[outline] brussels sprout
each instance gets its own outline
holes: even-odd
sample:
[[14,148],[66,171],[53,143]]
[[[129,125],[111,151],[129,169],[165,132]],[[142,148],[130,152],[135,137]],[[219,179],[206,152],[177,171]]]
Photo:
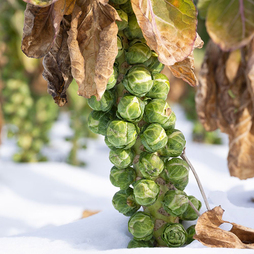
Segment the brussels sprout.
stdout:
[[113,197],[112,203],[115,209],[126,216],[132,216],[140,207],[141,206],[137,204],[134,199],[133,193],[133,189],[129,187],[130,188],[124,189],[126,190],[121,190],[115,193],[115,194]]
[[176,129],[170,129],[166,131],[166,133],[168,137],[168,141],[165,147],[159,151],[158,152],[161,156],[168,157],[177,157],[181,155],[184,148],[186,144],[186,141],[182,132]]
[[151,239],[153,235],[154,225],[154,223],[151,217],[143,212],[137,212],[131,217],[128,223],[128,228],[129,232],[133,235],[135,240],[142,240],[147,241]]
[[183,226],[179,223],[167,223],[162,235],[162,239],[164,240],[168,247],[180,247],[184,245],[186,241],[187,237],[187,233]]
[[189,202],[188,198],[185,192],[178,190],[169,190],[165,195],[162,203],[164,208],[168,213],[173,215],[178,216],[182,215],[186,210],[188,208]]
[[164,66],[163,64],[159,62],[158,57],[158,56],[153,50],[151,56],[145,63],[144,61],[144,65],[149,69],[152,74],[160,73],[163,70]]
[[144,120],[149,123],[159,123],[165,130],[172,128],[172,125],[174,125],[174,116],[173,119],[173,123],[171,117],[172,111],[170,107],[166,101],[162,99],[154,99],[146,105],[145,110],[144,116]]
[[137,96],[141,97],[145,95],[149,92],[153,84],[153,82],[152,77],[150,73],[145,67],[141,66],[133,66],[128,72],[123,81],[123,84],[128,91],[133,94]]
[[126,120],[132,122],[137,122],[141,120],[143,116],[145,107],[145,103],[139,98],[135,96],[131,95],[125,95],[127,96],[123,96],[120,101],[117,108],[117,115]]
[[114,105],[115,99],[114,93],[112,91],[106,90],[103,95],[99,102],[96,98],[95,96],[90,96],[92,97],[88,99],[88,104],[93,110],[100,111],[109,111],[112,107]]
[[157,73],[153,75],[153,85],[151,89],[146,96],[152,98],[156,99],[161,99],[166,100],[170,89],[170,84],[168,79],[165,75],[160,73]]
[[131,184],[135,181],[136,177],[136,172],[133,168],[129,167],[122,169],[118,169],[118,168],[114,166],[111,168],[110,175],[110,180],[113,185],[120,188],[120,189],[124,189],[128,188],[130,184]]
[[140,38],[139,39],[143,38],[142,30],[140,28],[136,18],[135,14],[128,16],[128,26],[124,31],[125,36],[129,39],[127,40],[132,40],[136,38]]
[[149,59],[151,55],[151,51],[149,47],[144,43],[142,43],[138,42],[129,47],[127,51],[126,52],[126,59],[127,63],[132,64],[136,64],[143,63]]
[[118,15],[120,16],[121,20],[122,21],[116,21],[117,27],[118,25],[118,30],[121,31],[125,29],[128,25],[128,17],[127,13],[126,13],[121,9],[117,9]]
[[110,122],[107,128],[107,134],[106,132],[107,141],[111,144],[116,148],[122,148],[126,149],[130,148],[134,145],[138,135],[137,128],[133,123],[131,123],[119,120],[115,120]]
[[155,152],[160,149],[164,147],[166,145],[168,138],[165,131],[161,125],[156,123],[151,123],[153,124],[148,125],[140,136],[142,144],[143,144],[147,151],[151,152]]
[[123,4],[120,5],[120,7],[123,11],[129,15],[133,14],[133,9],[132,8],[131,1],[129,0],[127,0],[127,2]]
[[117,58],[118,58],[123,54],[124,50],[124,49],[121,37],[118,35],[117,36],[117,41],[118,53],[116,57]]
[[129,0],[110,0],[110,2],[113,2],[111,3],[122,5],[120,4],[124,4]]
[[153,154],[144,152],[140,154],[139,162],[137,164],[137,168],[145,178],[152,179],[158,177],[161,172],[162,172],[164,168],[164,164],[160,157],[155,154]]
[[109,147],[108,148],[112,149],[116,149],[115,146],[112,145],[108,140],[108,139],[106,135],[104,140],[105,144]]
[[130,149],[114,149],[110,151],[109,158],[112,164],[114,164],[117,168],[122,169],[122,168],[126,168],[131,165],[134,158],[134,154],[132,150]]
[[109,90],[113,88],[117,82],[118,74],[118,70],[116,66],[113,67],[113,72],[109,79],[107,84],[107,88],[105,89]]
[[187,186],[188,182],[189,167],[187,163],[181,159],[177,158],[173,158],[165,163],[165,171],[167,180],[174,184],[175,187],[180,190],[185,190],[183,189]]
[[139,241],[134,239],[132,239],[129,243],[127,247],[128,248],[141,248],[150,247],[154,247],[154,240],[150,239],[152,240],[146,241],[141,241],[143,240]]
[[106,135],[106,132],[107,126],[110,121],[112,117],[113,116],[109,113],[101,111],[93,111],[89,114],[88,119],[88,126],[91,131],[97,134]]
[[189,244],[195,239],[193,238],[196,233],[195,228],[196,225],[193,225],[191,226],[186,229],[187,235],[186,245],[187,244]]
[[[181,215],[181,219],[184,220],[196,220],[198,217],[197,213],[194,210],[189,203],[188,207],[185,212]],[[188,198],[196,208],[199,211],[201,209],[202,203],[197,199],[193,196],[188,196]]]
[[146,206],[153,204],[156,201],[160,191],[160,189],[159,185],[154,182],[153,180],[142,179],[135,182],[134,187],[134,196],[137,203],[141,205]]

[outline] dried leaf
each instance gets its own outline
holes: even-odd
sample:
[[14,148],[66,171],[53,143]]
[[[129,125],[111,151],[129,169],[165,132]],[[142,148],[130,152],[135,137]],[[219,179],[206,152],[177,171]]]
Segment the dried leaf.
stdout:
[[44,57],[43,64],[44,67],[43,76],[48,82],[48,93],[51,94],[55,101],[59,106],[64,106],[67,101],[66,95],[66,91],[73,78],[71,72],[71,65],[68,46],[67,43],[67,36],[68,38],[67,32],[70,26],[68,21],[64,19],[61,25],[60,31],[58,34],[54,45],[48,54]]
[[105,91],[108,79],[113,72],[113,65],[118,52],[117,45],[117,35],[118,29],[115,21],[120,19],[115,9],[111,6],[97,0],[88,0],[81,6],[76,5],[72,14],[71,30],[68,33],[69,36],[67,41],[71,60],[72,74],[79,86],[78,94],[88,98],[95,95],[99,100]]
[[[222,220],[222,216],[225,211],[219,206],[215,207],[215,208],[204,213],[199,217],[195,228],[196,234],[193,238],[199,241],[206,246],[211,247],[231,248],[246,249],[254,249],[254,229],[248,228],[237,224]],[[233,226],[230,231],[226,231],[218,227],[224,223],[228,223]]]
[[206,24],[207,30],[209,34],[213,41],[217,44],[225,51],[234,50],[242,47],[246,45],[250,42],[254,35],[254,1],[234,0],[229,1],[221,0],[212,0],[208,8]]
[[31,4],[27,4],[25,12],[25,18],[23,32],[23,36],[21,48],[24,53],[29,57],[36,58],[40,58],[46,55],[49,51],[53,45],[56,38],[59,32],[60,26],[63,16],[69,14],[72,10],[74,6],[75,0],[59,0],[48,7],[41,7],[35,6]]
[[177,62],[180,62],[190,55],[193,49],[195,38],[196,40],[197,12],[195,6],[191,0],[181,0],[177,1],[169,0],[131,0],[132,6],[138,22],[142,30],[144,36],[150,48],[154,50],[158,55],[159,61],[166,65],[173,65]]
[[96,214],[100,212],[99,210],[84,210],[82,214],[82,219],[85,218],[89,217]]

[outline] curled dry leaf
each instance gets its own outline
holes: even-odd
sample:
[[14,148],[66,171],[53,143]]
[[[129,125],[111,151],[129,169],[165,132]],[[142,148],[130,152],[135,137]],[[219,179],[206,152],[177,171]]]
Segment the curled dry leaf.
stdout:
[[69,49],[71,61],[72,74],[79,86],[78,94],[88,98],[94,95],[99,99],[100,99],[104,92],[108,81],[108,79],[113,72],[113,64],[118,52],[117,45],[117,36],[118,28],[115,21],[120,19],[115,9],[111,6],[97,0],[88,0],[80,6],[76,5],[72,14],[71,30],[68,33],[69,36],[67,41]]
[[191,0],[181,0],[177,1],[167,0],[131,0],[132,6],[138,22],[142,30],[144,36],[150,48],[154,50],[158,55],[159,61],[166,65],[173,65],[177,62],[181,62],[191,54],[196,37],[197,13],[195,6]]
[[[193,238],[199,241],[206,246],[211,247],[231,248],[246,249],[254,249],[254,229],[248,228],[238,224],[225,221],[222,218],[224,211],[220,206],[215,207],[215,208],[204,213],[199,217],[195,228],[196,234]],[[232,225],[231,231],[226,231],[218,227],[224,223],[228,223]]]
[[82,219],[85,218],[89,217],[96,214],[100,212],[99,210],[84,210],[82,214]]
[[61,23],[60,31],[58,34],[54,45],[44,58],[43,63],[44,69],[43,76],[46,80],[48,84],[48,93],[51,94],[55,101],[59,106],[63,106],[67,103],[66,93],[67,89],[72,81],[71,66],[70,58],[67,43],[67,36],[68,38],[67,31],[69,30],[70,24],[67,20],[68,15]]
[[28,57],[36,58],[40,58],[46,55],[52,47],[60,29],[60,24],[64,15],[71,13],[75,3],[75,0],[58,0],[58,1],[46,7],[40,7],[29,4],[28,3],[24,14],[25,16],[21,49]]

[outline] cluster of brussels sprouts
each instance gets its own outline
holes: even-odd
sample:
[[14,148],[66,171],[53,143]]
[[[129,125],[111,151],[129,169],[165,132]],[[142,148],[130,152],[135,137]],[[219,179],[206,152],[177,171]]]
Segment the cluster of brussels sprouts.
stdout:
[[[156,53],[150,50],[145,42],[135,16],[132,11],[129,0],[111,0],[122,19],[118,24],[119,31],[118,36],[118,48],[119,52],[115,61],[114,72],[110,78],[107,89],[101,100],[97,101],[94,96],[88,99],[88,103],[93,110],[88,119],[89,126],[92,131],[105,136],[105,142],[110,149],[109,158],[113,165],[110,174],[111,183],[120,189],[113,197],[113,207],[126,216],[131,216],[128,225],[129,232],[133,235],[133,240],[129,243],[128,248],[160,246],[178,247],[190,242],[195,231],[194,225],[186,230],[180,222],[184,220],[197,220],[197,214],[191,206],[190,202],[199,210],[202,203],[194,197],[186,194],[184,189],[188,183],[189,165],[183,160],[178,158],[182,153],[186,143],[184,136],[175,126],[176,117],[166,100],[170,87],[167,77],[160,73],[164,66],[158,60]],[[143,211],[139,210],[143,206]]]

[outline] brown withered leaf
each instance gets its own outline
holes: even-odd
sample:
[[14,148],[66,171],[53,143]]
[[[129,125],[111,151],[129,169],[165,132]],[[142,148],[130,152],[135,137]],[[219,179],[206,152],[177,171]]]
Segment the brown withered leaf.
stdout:
[[61,24],[60,31],[57,36],[55,43],[51,49],[44,58],[43,63],[44,69],[43,73],[43,77],[45,78],[48,83],[48,93],[51,94],[55,101],[59,106],[63,106],[67,103],[66,91],[72,81],[71,66],[69,51],[67,44],[67,36],[68,38],[67,32],[70,28],[70,24],[66,17]]
[[113,66],[115,58],[118,52],[117,45],[117,35],[118,29],[115,21],[120,19],[115,9],[104,1],[102,3],[98,0],[88,0],[80,6],[78,6],[78,1],[73,11],[72,16],[71,28],[68,34],[69,36],[67,41],[69,49],[71,61],[72,74],[79,86],[78,94],[87,98],[95,95],[99,100],[104,93],[108,80],[108,79],[113,72]]
[[171,1],[167,0],[131,0],[132,6],[138,22],[144,36],[150,48],[154,50],[158,55],[159,60],[164,64],[170,66],[182,61],[191,54],[196,37],[197,13],[195,6],[192,1],[188,0]]
[[99,210],[84,210],[82,214],[82,219],[85,218],[89,217],[96,214],[100,212]]
[[40,7],[29,4],[28,3],[24,14],[25,16],[21,49],[29,57],[36,58],[40,58],[46,55],[52,47],[60,29],[60,24],[64,15],[71,13],[74,6],[76,0],[58,0],[58,1],[46,7]]
[[[204,213],[199,217],[197,223],[195,227],[196,234],[193,238],[199,241],[206,246],[211,247],[229,248],[248,249],[254,249],[254,229],[248,228],[238,224],[225,221],[222,218],[224,211],[220,206],[218,206]],[[224,223],[228,223],[233,226],[230,231],[226,231],[218,227]]]

